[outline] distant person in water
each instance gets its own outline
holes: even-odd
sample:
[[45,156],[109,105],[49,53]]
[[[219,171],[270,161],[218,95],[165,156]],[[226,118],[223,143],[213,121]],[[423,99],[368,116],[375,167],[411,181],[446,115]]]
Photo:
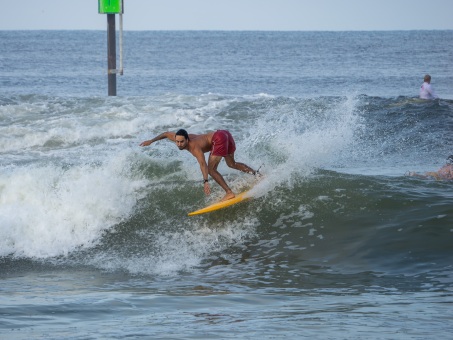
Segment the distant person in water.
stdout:
[[[211,192],[208,180],[208,174],[224,189],[226,193],[222,200],[223,201],[234,198],[235,195],[225,181],[223,176],[216,170],[222,158],[224,158],[228,167],[255,175],[257,172],[245,164],[236,162],[234,158],[234,153],[236,149],[235,142],[230,132],[226,130],[219,130],[204,134],[188,134],[186,130],[181,129],[176,132],[164,132],[150,140],[142,142],[139,146],[147,146],[155,142],[166,138],[176,143],[176,146],[181,150],[187,150],[197,159],[203,176],[204,192],[208,196]],[[206,164],[204,153],[211,151]]]
[[418,174],[414,172],[409,172],[408,175],[423,178],[434,178],[437,180],[453,180],[453,155],[451,155],[446,159],[446,164],[442,167],[436,172],[427,172],[424,174]]
[[424,81],[420,88],[419,95],[421,99],[433,99],[438,98],[433,89],[431,83],[431,76],[428,74],[427,73],[424,77]]

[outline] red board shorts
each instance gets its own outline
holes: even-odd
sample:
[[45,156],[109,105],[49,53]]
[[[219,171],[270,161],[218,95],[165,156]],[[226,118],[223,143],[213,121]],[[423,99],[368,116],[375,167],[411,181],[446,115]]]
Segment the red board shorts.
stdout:
[[235,152],[236,148],[234,140],[230,132],[226,130],[217,130],[213,135],[212,140],[212,144],[211,155],[216,156],[220,156],[224,157]]

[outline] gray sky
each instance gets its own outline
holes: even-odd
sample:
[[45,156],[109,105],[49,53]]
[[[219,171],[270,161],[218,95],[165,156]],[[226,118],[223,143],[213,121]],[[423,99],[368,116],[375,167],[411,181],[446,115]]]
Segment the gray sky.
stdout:
[[[328,30],[332,31],[345,30],[410,30],[453,29],[453,0],[124,0],[125,13],[123,18],[125,30]],[[98,0],[0,0],[0,30],[57,29],[106,30],[106,16],[98,13]]]

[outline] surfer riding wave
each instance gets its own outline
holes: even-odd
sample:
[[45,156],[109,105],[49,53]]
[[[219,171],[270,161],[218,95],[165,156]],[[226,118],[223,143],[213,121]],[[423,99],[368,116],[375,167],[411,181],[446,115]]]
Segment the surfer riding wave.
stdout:
[[[207,196],[211,193],[208,178],[209,174],[225,191],[225,195],[221,201],[232,199],[235,195],[222,176],[217,169],[222,158],[224,158],[227,165],[231,168],[244,172],[256,175],[256,171],[244,163],[236,162],[234,157],[234,153],[236,149],[235,142],[231,133],[227,130],[220,130],[203,134],[188,134],[186,130],[181,129],[176,132],[167,131],[160,134],[152,139],[142,142],[140,146],[147,146],[159,140],[166,139],[173,141],[180,150],[187,150],[198,160],[203,177],[204,191]],[[210,152],[207,164],[204,154]]]

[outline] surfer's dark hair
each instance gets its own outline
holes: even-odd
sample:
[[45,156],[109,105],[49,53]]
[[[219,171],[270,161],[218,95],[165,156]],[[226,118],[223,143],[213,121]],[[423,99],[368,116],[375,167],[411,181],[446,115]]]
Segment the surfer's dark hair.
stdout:
[[189,140],[189,136],[186,130],[182,129],[179,129],[176,133],[175,135],[178,136],[182,136],[187,140]]

